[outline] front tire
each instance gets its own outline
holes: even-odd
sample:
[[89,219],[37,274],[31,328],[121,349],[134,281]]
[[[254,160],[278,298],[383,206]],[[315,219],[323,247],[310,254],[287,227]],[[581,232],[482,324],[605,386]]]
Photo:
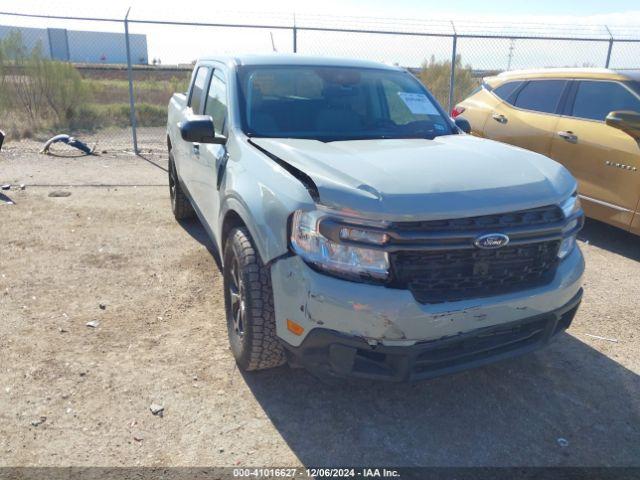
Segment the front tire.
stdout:
[[265,267],[250,240],[250,236],[246,228],[235,228],[230,233],[224,249],[224,263],[223,276],[228,333],[231,350],[240,369],[247,371],[277,367],[285,363],[284,350],[277,337],[270,274],[269,269]]
[[182,189],[177,172],[172,151],[169,151],[168,173],[169,179],[169,185],[171,205],[172,211],[176,220],[180,221],[193,217],[195,212],[188,198]]

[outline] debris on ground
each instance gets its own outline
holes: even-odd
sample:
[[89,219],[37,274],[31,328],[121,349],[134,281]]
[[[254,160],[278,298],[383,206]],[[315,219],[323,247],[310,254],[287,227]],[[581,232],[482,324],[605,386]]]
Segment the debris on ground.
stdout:
[[93,320],[86,323],[86,325],[87,327],[96,328],[99,326],[99,321],[97,320]]
[[563,438],[558,438],[557,441],[558,445],[563,448],[569,446],[569,442],[567,439]]
[[81,151],[88,155],[93,154],[93,150],[89,147],[83,142],[75,138],[65,134],[60,134],[48,139],[40,153],[49,154],[49,150],[52,144],[60,142],[64,143]]
[[143,441],[144,437],[140,435],[134,435],[133,438],[136,442],[140,442]]
[[164,407],[164,406],[154,403],[152,403],[149,408],[153,415],[163,417]]
[[50,192],[48,196],[51,197],[67,197],[71,195],[71,192],[67,191],[63,191],[59,190],[60,191],[54,191]]
[[106,304],[102,303],[101,304],[100,302],[99,307],[101,310],[105,310],[106,308]]
[[25,191],[24,190],[26,189],[26,185],[25,184],[21,184],[19,185],[20,189],[21,190]]
[[31,425],[35,427],[36,427],[44,423],[47,419],[47,417],[45,416],[40,416],[38,419],[31,421]]
[[11,184],[3,184],[0,188],[3,190],[10,190],[11,186]]
[[605,337],[591,334],[588,334],[588,333],[584,335],[586,336],[597,339],[608,341],[613,343],[617,343],[619,342],[618,339]]

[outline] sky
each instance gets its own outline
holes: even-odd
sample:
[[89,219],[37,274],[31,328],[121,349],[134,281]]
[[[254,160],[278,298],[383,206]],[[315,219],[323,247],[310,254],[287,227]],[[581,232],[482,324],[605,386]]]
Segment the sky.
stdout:
[[[130,19],[142,19],[231,23],[259,23],[271,25],[291,25],[295,16],[298,25],[387,30],[422,31],[450,33],[452,19],[459,33],[513,33],[586,36],[607,39],[609,35],[603,25],[608,23],[616,36],[640,38],[640,2],[628,0],[544,0],[522,1],[478,0],[370,0],[366,1],[340,0],[307,1],[301,0],[235,0],[228,2],[205,0],[188,0],[183,3],[153,0],[111,0],[105,1],[73,0],[0,0],[0,12],[12,12],[117,18],[123,18],[130,6]],[[271,51],[291,52],[292,38],[290,31],[257,29],[253,30],[194,27],[172,27],[132,24],[131,32],[146,34],[150,58],[160,58],[163,63],[186,63],[203,54],[263,53]],[[512,67],[601,65],[606,57],[607,43],[518,41],[513,45],[508,40],[460,41],[462,59],[478,68],[504,68],[513,46]],[[356,34],[329,34],[305,31],[298,35],[299,52],[358,57],[416,66],[432,55],[441,60],[448,57],[451,47],[450,39],[379,36]],[[122,31],[122,24],[24,19],[0,14],[0,25],[44,26],[85,30]],[[624,63],[640,57],[640,45],[620,45],[613,57]],[[189,6],[176,9],[176,4]]]
[[176,3],[153,0],[112,0],[106,1],[74,0],[0,0],[0,11],[50,13],[77,15],[108,16],[122,17],[130,5],[134,16],[142,16],[167,19],[185,15],[214,19],[218,10],[244,12],[265,12],[285,15],[295,13],[393,17],[428,18],[436,16],[440,18],[493,19],[518,16],[527,21],[535,21],[535,17],[566,17],[562,20],[579,19],[586,17],[600,17],[604,20],[627,23],[631,20],[640,21],[640,6],[636,0],[537,0],[533,1],[481,0],[379,0],[358,1],[352,0],[324,0],[320,1],[296,0],[235,0],[231,2],[216,2],[208,0],[193,0],[186,2],[190,7],[181,13],[176,11]]

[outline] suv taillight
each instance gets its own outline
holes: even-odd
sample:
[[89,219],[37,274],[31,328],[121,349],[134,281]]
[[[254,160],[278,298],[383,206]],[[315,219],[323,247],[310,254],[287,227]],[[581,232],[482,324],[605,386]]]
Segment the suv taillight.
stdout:
[[465,111],[465,108],[459,105],[456,105],[453,109],[451,113],[451,117],[454,118],[455,118],[460,115]]

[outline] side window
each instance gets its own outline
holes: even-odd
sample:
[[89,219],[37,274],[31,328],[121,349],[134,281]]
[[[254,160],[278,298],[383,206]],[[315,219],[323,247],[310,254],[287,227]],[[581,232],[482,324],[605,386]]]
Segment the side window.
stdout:
[[493,93],[503,100],[509,103],[513,103],[509,101],[511,96],[516,90],[516,89],[522,85],[523,81],[511,81],[513,82],[508,82],[501,85],[493,89]]
[[216,133],[221,134],[225,131],[227,119],[227,92],[226,83],[223,72],[219,70],[214,70],[214,74],[212,75],[206,100],[204,114],[212,117]]
[[209,69],[206,67],[199,67],[196,73],[193,85],[190,94],[189,105],[192,109],[195,114],[201,113],[202,93],[205,88],[206,80],[208,73]]
[[640,100],[619,83],[602,81],[581,81],[578,85],[573,110],[572,116],[582,118],[603,121],[608,114],[613,111],[628,110],[635,111],[640,113]]
[[567,83],[567,80],[535,80],[529,82],[518,94],[515,103],[516,107],[543,113],[555,113],[562,94]]

